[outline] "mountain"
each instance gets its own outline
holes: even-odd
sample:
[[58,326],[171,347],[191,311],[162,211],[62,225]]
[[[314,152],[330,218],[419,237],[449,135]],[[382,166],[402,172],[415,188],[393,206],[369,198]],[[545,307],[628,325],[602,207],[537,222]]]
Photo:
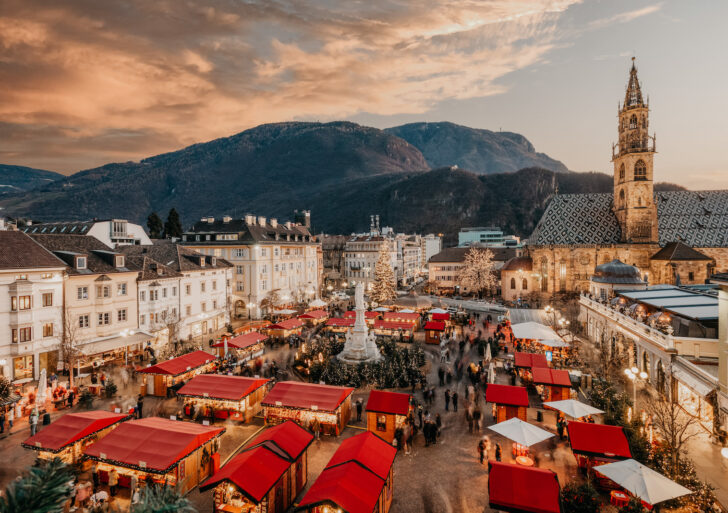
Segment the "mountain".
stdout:
[[49,171],[20,166],[6,165],[0,164],[0,196],[20,191],[27,191],[47,184],[64,177],[61,174]]
[[566,165],[544,154],[536,152],[532,144],[522,135],[510,132],[495,132],[488,130],[471,128],[449,122],[411,123],[384,130],[405,140],[420,150],[429,164],[433,168],[455,165],[479,174],[492,174],[516,171],[525,168],[536,167],[559,172],[567,171]]

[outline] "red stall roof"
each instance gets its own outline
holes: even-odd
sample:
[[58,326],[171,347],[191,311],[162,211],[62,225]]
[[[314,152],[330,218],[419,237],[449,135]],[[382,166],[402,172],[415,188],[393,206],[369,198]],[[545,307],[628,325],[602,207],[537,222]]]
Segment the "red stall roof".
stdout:
[[445,327],[445,322],[439,321],[429,321],[425,323],[424,328],[426,330],[440,331],[444,331],[446,326]]
[[546,368],[542,367],[532,367],[533,383],[535,384],[558,385],[556,386],[572,387],[568,371],[564,370]]
[[46,427],[40,432],[24,441],[22,445],[31,449],[59,452],[66,447],[114,424],[131,419],[131,415],[114,413],[107,411],[89,411],[85,412],[68,413]]
[[292,421],[286,421],[273,427],[266,429],[251,442],[250,447],[266,443],[272,443],[279,448],[289,461],[295,461],[311,443],[313,440],[313,434],[299,425]]
[[628,441],[623,428],[619,426],[571,421],[568,424],[568,431],[572,449],[574,453],[589,455],[595,455],[619,458],[630,458],[632,457]]
[[395,330],[412,331],[414,327],[414,323],[406,321],[398,321],[375,319],[373,327],[374,329]]
[[277,382],[263,400],[261,404],[269,406],[279,406],[302,409],[311,409],[315,406],[322,411],[334,412],[354,390],[353,388],[289,381]]
[[520,386],[516,386],[496,384],[488,384],[486,391],[486,401],[489,402],[499,404],[517,406],[524,406],[528,407],[529,404],[527,391],[525,387]]
[[490,508],[512,511],[535,513],[560,513],[560,488],[557,475],[553,471],[539,468],[527,467],[512,464],[489,461],[489,477],[488,481],[489,499]]
[[341,465],[350,462],[357,462],[385,481],[393,464],[397,449],[374,434],[368,431],[354,436],[343,441],[326,466],[327,469]]
[[386,321],[405,321],[411,323],[416,323],[420,319],[420,315],[418,313],[396,312],[385,312],[382,318]]
[[291,330],[303,326],[303,322],[297,318],[292,318],[277,323],[268,325],[266,329],[275,330],[275,329],[282,330]]
[[326,326],[343,327],[353,327],[354,323],[355,323],[355,319],[341,318],[331,318],[326,322]]
[[385,481],[355,462],[349,462],[341,465],[326,469],[322,472],[301,501],[299,506],[311,506],[319,504],[331,504],[349,513],[372,513],[379,499]]
[[101,440],[89,446],[84,453],[93,459],[119,465],[153,472],[166,473],[178,462],[208,441],[224,432],[224,428],[205,426],[196,423],[177,421],[156,417],[150,417],[123,423]]
[[217,399],[239,401],[259,388],[265,385],[269,380],[265,379],[212,374],[201,374],[194,377],[183,386],[177,393],[179,396],[206,397]]
[[[253,331],[248,333],[234,337],[227,341],[228,348],[243,349],[256,344],[267,339],[268,337],[255,331]],[[213,347],[224,347],[224,342],[222,341],[215,344]]]
[[375,390],[371,390],[366,407],[367,411],[400,415],[406,416],[409,411],[409,402],[410,394],[383,391]]
[[433,321],[446,321],[450,320],[450,313],[433,313],[431,317]]
[[326,311],[322,310],[312,310],[314,311],[310,311],[298,316],[301,319],[320,319],[327,318],[329,315]]
[[[365,311],[364,314],[365,315],[365,319],[374,319],[378,317],[379,317],[380,313],[379,312],[371,311]],[[356,315],[356,311],[346,311],[344,314],[344,318],[348,318],[355,319]]]
[[515,359],[514,363],[516,367],[532,368],[537,367],[548,367],[548,363],[544,354],[533,353],[515,352]]
[[199,350],[141,369],[137,372],[156,374],[162,374],[175,376],[204,365],[215,360],[216,357],[204,351]]

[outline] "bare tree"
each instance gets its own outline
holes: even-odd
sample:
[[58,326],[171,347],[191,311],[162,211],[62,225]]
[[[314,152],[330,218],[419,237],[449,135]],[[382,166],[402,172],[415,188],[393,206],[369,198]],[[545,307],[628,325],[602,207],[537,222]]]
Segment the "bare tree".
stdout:
[[437,294],[439,287],[438,282],[435,280],[428,280],[424,285],[424,290],[431,294]]
[[269,291],[263,299],[260,304],[261,309],[271,312],[280,302],[279,288],[273,290]]
[[481,296],[484,291],[490,291],[495,288],[496,280],[494,272],[493,253],[488,249],[480,249],[472,248],[466,253],[464,265],[459,278],[462,286],[476,293]]
[[74,375],[73,377],[74,368],[80,357],[80,352],[78,348],[78,334],[80,319],[72,316],[68,308],[65,308],[63,312],[63,326],[61,339],[59,347],[59,351],[61,358],[69,372],[69,386],[74,387]]

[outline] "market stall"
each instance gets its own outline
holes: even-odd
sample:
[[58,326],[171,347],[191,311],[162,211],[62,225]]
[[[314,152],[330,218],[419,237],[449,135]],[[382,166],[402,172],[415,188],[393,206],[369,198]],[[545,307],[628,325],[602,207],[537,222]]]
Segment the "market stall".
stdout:
[[249,321],[236,328],[233,329],[233,336],[244,334],[253,331],[258,331],[265,328],[270,322],[263,320],[256,320],[254,321]]
[[249,443],[245,448],[209,479],[200,485],[201,492],[214,488],[214,512],[241,513],[257,513],[286,511],[307,483],[308,459],[307,455],[308,449],[314,438],[312,434],[290,420],[276,426],[268,428]]
[[391,312],[385,312],[382,316],[382,320],[387,321],[405,322],[413,325],[414,330],[418,329],[420,325],[420,314],[412,311],[404,312],[406,311],[395,311]]
[[309,326],[314,326],[324,322],[329,318],[329,314],[323,310],[311,310],[297,317],[302,320]]
[[543,401],[553,401],[566,400],[571,398],[571,388],[572,386],[568,371],[541,367],[535,367],[531,369],[532,375],[532,381],[541,396]]
[[270,324],[265,328],[269,336],[279,338],[285,338],[292,335],[300,335],[303,327],[303,321],[297,318],[292,318],[272,324]]
[[85,447],[103,438],[121,423],[131,419],[130,415],[115,413],[99,410],[95,411],[76,412],[64,415],[21,444],[25,448],[37,451],[39,459],[50,459],[59,458],[66,463],[71,464],[78,462],[81,458]]
[[386,336],[397,338],[401,338],[404,340],[411,340],[414,330],[414,324],[408,322],[398,321],[389,321],[380,319],[376,319],[371,328],[375,335]]
[[331,318],[327,320],[325,327],[327,331],[335,333],[344,333],[354,326],[355,319],[341,318]]
[[527,420],[527,410],[529,403],[526,387],[495,384],[489,384],[486,391],[486,402],[493,403],[493,417],[497,423],[505,421],[515,417],[525,421]]
[[[381,314],[380,312],[372,311],[365,311],[364,313],[365,317],[365,321],[367,325],[372,326],[375,320],[379,318]],[[346,319],[356,319],[356,312],[352,310],[345,312],[343,316]]]
[[196,375],[176,393],[185,400],[184,412],[188,417],[195,412],[197,416],[212,419],[229,419],[242,422],[250,422],[261,409],[260,403],[266,392],[267,386],[270,380],[265,379],[213,374]]
[[276,423],[291,419],[306,428],[310,428],[313,421],[317,419],[324,434],[339,435],[348,422],[351,414],[351,396],[353,388],[289,381],[277,382],[263,400],[262,404],[266,423]]
[[429,321],[424,324],[425,335],[425,339],[426,343],[431,344],[440,344],[441,338],[445,335],[446,327],[445,322],[439,321]]
[[149,477],[158,483],[176,486],[179,492],[184,494],[217,470],[219,465],[218,438],[225,432],[224,428],[203,425],[154,417],[150,417],[123,423],[104,438],[86,448],[85,455],[96,462],[101,483],[108,483],[108,474],[112,468],[118,470],[120,487],[129,487],[132,475],[136,475],[140,484]]
[[211,354],[199,350],[138,370],[144,378],[140,393],[158,396],[167,396],[169,388],[173,387],[177,388],[192,377],[196,375],[208,372],[214,367],[216,358]]
[[524,383],[531,383],[532,377],[532,368],[548,368],[549,365],[545,355],[540,353],[534,353],[514,352],[514,366],[517,374]]
[[297,511],[305,511],[309,513],[327,513],[333,511],[387,513],[391,506],[393,495],[393,464],[397,449],[368,431],[343,441],[325,468],[300,502]]
[[[227,340],[227,346],[228,352],[234,351],[239,361],[248,361],[264,354],[264,344],[268,337],[255,331],[252,331],[247,333],[236,336]],[[214,344],[213,347],[218,349],[218,357],[224,357],[226,341],[221,341]]]
[[561,513],[560,488],[557,474],[550,470],[492,461],[488,461],[488,491],[490,508],[515,513]]
[[449,312],[443,312],[445,313],[438,312],[436,313],[431,313],[430,317],[432,321],[438,321],[445,322],[447,326],[448,325],[450,324],[451,320],[451,316]]
[[614,484],[608,479],[598,473],[593,472],[594,467],[631,458],[631,450],[623,427],[610,425],[571,421],[567,423],[571,448],[579,467],[582,472],[592,475],[599,486],[606,488],[615,488]]
[[386,441],[391,443],[394,438],[396,429],[404,426],[404,423],[411,409],[410,394],[373,390],[370,393],[366,406],[367,424],[367,430],[374,433]]

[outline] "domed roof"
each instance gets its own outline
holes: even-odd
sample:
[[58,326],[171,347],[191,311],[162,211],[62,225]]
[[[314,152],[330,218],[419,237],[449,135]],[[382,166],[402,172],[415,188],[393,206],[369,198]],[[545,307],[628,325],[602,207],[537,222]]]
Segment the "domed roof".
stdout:
[[416,293],[412,292],[405,296],[399,298],[394,301],[394,305],[400,307],[404,307],[418,309],[430,308],[432,305],[432,301],[427,298],[419,296]]
[[592,276],[592,281],[603,283],[634,284],[644,284],[638,267],[626,264],[617,259],[615,259],[610,262],[596,266],[594,276]]

